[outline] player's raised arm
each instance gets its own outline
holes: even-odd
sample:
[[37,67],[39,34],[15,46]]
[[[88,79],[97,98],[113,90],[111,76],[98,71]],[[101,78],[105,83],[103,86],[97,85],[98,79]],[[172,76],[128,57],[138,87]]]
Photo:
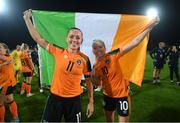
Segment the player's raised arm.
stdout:
[[24,13],[23,19],[24,17],[24,19],[29,32],[34,41],[36,42],[42,47],[46,49],[48,44],[48,42],[43,39],[34,27],[34,24],[33,26],[31,19],[32,15],[32,11],[30,8],[28,11],[27,9]]
[[152,29],[159,21],[159,18],[158,17],[152,20],[152,25],[145,30],[136,37],[134,38],[132,42],[127,45],[123,48],[123,52],[126,53],[128,52],[139,44],[140,44],[140,43],[144,38]]

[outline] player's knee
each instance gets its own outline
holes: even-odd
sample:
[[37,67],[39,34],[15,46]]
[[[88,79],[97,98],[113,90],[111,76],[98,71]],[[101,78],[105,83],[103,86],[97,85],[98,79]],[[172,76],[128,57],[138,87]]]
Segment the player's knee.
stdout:
[[129,122],[129,116],[119,116],[119,122],[125,122],[123,123],[128,122]]
[[8,96],[6,98],[6,103],[9,103],[13,101],[14,99],[12,95]]

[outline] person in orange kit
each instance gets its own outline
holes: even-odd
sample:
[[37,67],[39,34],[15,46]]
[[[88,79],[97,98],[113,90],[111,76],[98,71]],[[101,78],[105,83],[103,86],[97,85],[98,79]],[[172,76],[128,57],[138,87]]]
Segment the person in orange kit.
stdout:
[[52,81],[51,84],[50,92],[45,109],[42,120],[44,122],[56,122],[61,121],[62,116],[64,116],[65,121],[68,122],[80,122],[81,120],[81,98],[80,96],[83,91],[83,90],[80,84],[81,82],[82,75],[84,74],[88,91],[89,102],[87,108],[87,112],[86,114],[88,118],[92,115],[94,110],[93,95],[93,88],[90,77],[91,69],[91,67],[89,59],[86,55],[80,52],[80,47],[83,41],[83,34],[80,29],[76,28],[73,28],[69,29],[67,36],[67,41],[68,45],[67,49],[64,49],[53,45],[48,43],[46,40],[41,37],[34,27],[31,21],[32,14],[31,10],[28,10],[24,12],[24,16],[23,16],[28,29],[31,35],[35,42],[37,42],[41,47],[45,49],[54,56],[55,60],[55,68]]
[[132,42],[125,46],[121,48],[119,48],[108,53],[106,53],[106,48],[104,42],[101,40],[94,40],[92,45],[92,49],[94,54],[96,58],[96,61],[93,67],[92,76],[92,80],[97,86],[102,83],[103,88],[104,92],[104,101],[103,106],[105,111],[106,121],[109,122],[114,122],[114,116],[115,110],[117,110],[119,121],[120,122],[129,122],[129,111],[130,103],[128,98],[129,94],[129,92],[128,88],[129,82],[128,81],[124,79],[118,60],[119,58],[137,46],[157,23],[160,20],[157,18],[152,21],[152,25],[143,32],[136,37]]
[[22,73],[24,77],[24,82],[22,83],[21,90],[20,94],[23,95],[26,91],[26,96],[29,97],[35,95],[31,93],[31,83],[33,75],[34,68],[34,64],[33,64],[29,50],[29,46],[28,45],[23,43],[21,46],[21,50],[22,52],[20,57],[21,59],[22,69]]
[[5,110],[4,102],[5,104],[6,102],[9,106],[10,112],[12,115],[12,122],[19,122],[18,114],[18,110],[16,102],[13,97],[13,93],[15,89],[16,84],[16,80],[14,75],[13,60],[10,56],[8,50],[8,46],[6,44],[2,43],[0,43],[0,87],[1,91],[0,98],[0,122],[4,122]]

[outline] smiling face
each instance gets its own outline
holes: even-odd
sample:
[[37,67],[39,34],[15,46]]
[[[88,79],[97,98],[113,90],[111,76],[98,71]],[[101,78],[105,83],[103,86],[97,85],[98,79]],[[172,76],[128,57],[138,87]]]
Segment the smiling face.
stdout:
[[94,40],[92,47],[92,50],[97,59],[99,59],[103,57],[105,55],[106,51],[105,45],[103,41],[99,40]]
[[71,29],[68,34],[67,37],[68,48],[72,49],[73,50],[77,50],[81,47],[80,46],[82,43],[83,38],[82,37],[82,32],[80,30],[76,29]]

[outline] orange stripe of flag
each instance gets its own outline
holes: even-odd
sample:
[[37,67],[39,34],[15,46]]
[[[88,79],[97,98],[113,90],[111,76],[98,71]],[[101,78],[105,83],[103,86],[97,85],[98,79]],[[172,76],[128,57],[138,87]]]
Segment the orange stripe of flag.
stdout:
[[[146,53],[147,45],[149,37],[147,35],[146,37],[143,42],[142,42],[135,48],[129,52],[119,59],[119,61],[124,77],[131,82],[132,82],[140,86],[142,82],[144,74],[144,69],[146,57]],[[151,25],[151,22],[148,17],[144,16],[134,15],[122,15],[121,18],[116,35],[115,35],[112,47],[112,50],[117,48],[122,47],[126,45],[132,41],[136,36],[142,32],[148,27]]]

